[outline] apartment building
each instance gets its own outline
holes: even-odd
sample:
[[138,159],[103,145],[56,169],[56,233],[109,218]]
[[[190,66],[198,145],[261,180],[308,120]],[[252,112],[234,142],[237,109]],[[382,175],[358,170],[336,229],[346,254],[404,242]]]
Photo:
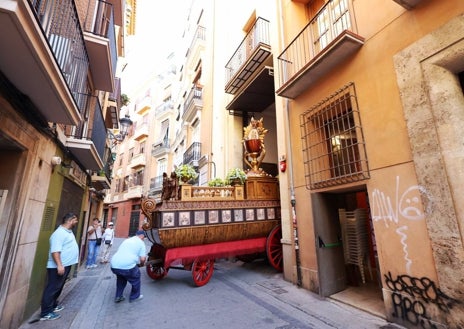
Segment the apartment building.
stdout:
[[[464,35],[464,3],[460,1],[396,0],[337,0],[321,1],[279,1],[276,31],[279,35],[274,65],[277,116],[288,123],[288,129],[279,130],[278,135],[288,137],[291,147],[285,149],[290,169],[280,175],[282,200],[288,192],[295,203],[295,217],[287,222],[284,246],[285,278],[325,297],[335,298],[385,317],[389,320],[411,328],[460,328],[464,326],[463,291],[460,287],[464,278],[463,219],[463,194],[458,191],[464,177],[459,165],[463,160],[462,131],[464,101],[463,94],[464,53],[462,47]],[[296,232],[298,249],[290,232]]]
[[87,224],[92,217],[102,217],[104,192],[110,185],[112,157],[107,138],[107,129],[119,128],[120,82],[116,75],[118,57],[124,55],[124,25],[127,18],[124,1],[67,0],[63,1],[20,0],[0,2],[0,43],[2,47],[0,55],[0,152],[2,160],[0,166],[0,283],[0,328],[16,328],[39,307],[46,274],[45,266],[48,253],[50,235],[61,222],[63,215],[71,211],[79,216],[79,224],[75,232],[81,249],[81,260],[85,258]]
[[144,220],[140,208],[142,198],[149,196],[158,200],[161,194],[163,173],[168,171],[168,167],[172,167],[172,160],[171,143],[174,138],[175,126],[177,113],[174,109],[172,97],[172,91],[175,85],[175,65],[173,57],[168,57],[159,72],[156,70],[137,86],[134,93],[130,96],[131,102],[121,110],[133,123],[125,139],[121,141],[116,141],[113,145],[115,160],[113,171],[112,188],[108,189],[104,201],[105,205],[104,217],[115,223],[115,233],[117,237],[127,237],[133,235],[141,226]]

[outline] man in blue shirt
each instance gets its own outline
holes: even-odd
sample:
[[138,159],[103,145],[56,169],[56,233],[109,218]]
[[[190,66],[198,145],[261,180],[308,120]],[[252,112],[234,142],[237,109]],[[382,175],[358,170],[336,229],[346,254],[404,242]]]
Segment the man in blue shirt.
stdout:
[[145,234],[144,230],[138,230],[136,235],[123,241],[114,255],[111,260],[111,269],[114,274],[116,274],[117,279],[115,303],[118,303],[125,300],[123,293],[128,281],[132,285],[129,302],[131,302],[142,299],[143,295],[140,294],[141,286],[141,274],[139,268],[145,264],[146,258],[146,247],[144,242]]
[[72,229],[78,222],[78,217],[73,213],[68,213],[63,217],[61,225],[54,231],[49,240],[50,244],[49,255],[47,263],[47,283],[44,289],[41,304],[41,316],[40,320],[56,320],[62,316],[56,313],[62,310],[64,307],[58,304],[58,299],[61,293],[72,266],[78,263],[79,249],[75,236]]

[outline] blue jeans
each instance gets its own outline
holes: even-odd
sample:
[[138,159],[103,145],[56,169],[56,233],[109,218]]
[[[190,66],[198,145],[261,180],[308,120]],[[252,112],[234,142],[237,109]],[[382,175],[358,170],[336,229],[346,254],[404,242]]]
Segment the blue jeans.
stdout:
[[128,281],[132,286],[129,300],[132,301],[140,296],[141,284],[141,274],[139,269],[136,265],[134,268],[126,270],[127,269],[121,269],[111,268],[112,272],[117,276],[116,289],[116,298],[122,297],[125,288]]
[[96,244],[96,240],[88,240],[88,250],[86,266],[88,266],[96,264],[97,257],[99,250],[100,246],[97,246]]
[[71,266],[66,266],[65,271],[63,275],[59,275],[56,268],[47,268],[47,282],[43,294],[41,304],[41,317],[46,315],[53,311],[53,310],[58,304],[58,298],[62,291],[65,284],[66,279],[70,271]]

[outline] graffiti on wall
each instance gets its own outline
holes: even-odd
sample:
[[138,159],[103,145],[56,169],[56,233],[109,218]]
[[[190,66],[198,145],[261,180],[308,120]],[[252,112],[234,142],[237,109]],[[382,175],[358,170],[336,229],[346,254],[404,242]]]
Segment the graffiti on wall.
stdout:
[[[424,187],[417,185],[413,185],[400,192],[400,177],[396,176],[395,194],[393,198],[378,189],[374,189],[372,194],[371,213],[373,221],[383,221],[387,228],[390,223],[399,224],[401,220],[408,221],[419,221],[424,220],[426,215],[432,211],[432,199]],[[400,238],[400,243],[402,244],[403,256],[405,263],[406,271],[409,275],[412,265],[412,261],[409,256],[408,245],[408,225],[402,225],[396,229],[396,233]],[[423,208],[421,202],[424,202]]]
[[394,279],[389,271],[384,277],[386,286],[391,290],[391,297],[393,305],[393,316],[409,322],[414,325],[424,328],[438,328],[433,323],[427,311],[427,307],[433,304],[441,311],[445,313],[449,313],[449,311],[458,301],[446,295],[436,286],[435,282],[426,277],[419,278],[406,275],[399,275]]

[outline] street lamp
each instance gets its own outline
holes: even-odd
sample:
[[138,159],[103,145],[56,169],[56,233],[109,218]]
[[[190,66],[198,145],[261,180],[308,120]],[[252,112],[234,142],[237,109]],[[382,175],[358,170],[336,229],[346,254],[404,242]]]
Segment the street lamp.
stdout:
[[131,127],[133,123],[128,114],[126,114],[125,117],[120,119],[119,124],[119,133],[114,135],[113,131],[109,130],[108,131],[108,138],[113,142],[113,146],[119,142],[123,141],[127,135],[130,127]]
[[120,129],[121,141],[127,136],[129,128],[131,127],[133,123],[128,114],[126,114],[125,117],[120,119]]

